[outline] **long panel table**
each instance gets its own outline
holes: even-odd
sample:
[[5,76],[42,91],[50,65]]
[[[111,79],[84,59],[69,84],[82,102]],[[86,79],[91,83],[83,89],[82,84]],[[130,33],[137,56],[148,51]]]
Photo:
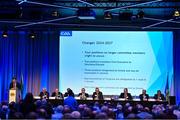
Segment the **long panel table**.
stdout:
[[[129,103],[134,106],[134,105],[138,104],[142,104],[144,106],[149,107],[151,108],[155,103],[156,105],[159,104],[167,105],[168,103],[168,101],[157,101],[153,99],[149,99],[148,101],[140,101],[140,99],[138,99],[128,100],[128,101],[124,99],[118,99],[104,98],[104,100],[94,100],[91,98],[86,99],[88,100],[81,100],[80,98],[76,97],[74,98],[77,100],[78,104],[85,104],[92,105],[96,102],[99,102],[97,103],[102,104],[106,102],[107,103],[112,103],[110,104],[116,106],[118,103],[124,105],[127,103]],[[51,103],[54,106],[63,105],[64,100],[62,99],[55,99],[55,97],[48,97],[50,98],[46,100]],[[36,100],[40,100],[40,97],[38,96],[34,96],[35,101]]]

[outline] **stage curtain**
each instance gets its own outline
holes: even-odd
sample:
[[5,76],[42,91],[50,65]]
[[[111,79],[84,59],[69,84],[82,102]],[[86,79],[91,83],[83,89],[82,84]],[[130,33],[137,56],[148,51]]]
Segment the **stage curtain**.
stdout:
[[[28,92],[32,92],[34,95],[38,95],[39,93],[42,89],[44,86],[50,93],[56,88],[58,88],[59,75],[59,33],[57,32],[50,32],[52,31],[42,32],[43,31],[36,32],[36,36],[35,39],[30,39],[29,36],[29,32],[19,31],[18,32],[14,31],[10,31],[9,33],[8,31],[8,38],[4,38],[0,36],[0,101],[7,101],[8,97],[9,85],[11,81],[13,76],[16,76],[19,83],[21,79],[23,79],[24,89],[23,95]],[[1,34],[2,36],[2,31]]]

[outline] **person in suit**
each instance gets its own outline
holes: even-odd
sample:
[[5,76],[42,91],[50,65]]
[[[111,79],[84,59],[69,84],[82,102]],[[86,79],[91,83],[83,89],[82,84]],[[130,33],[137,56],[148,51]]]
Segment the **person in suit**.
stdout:
[[92,96],[93,100],[103,100],[103,94],[99,89],[97,86],[95,89],[95,91]]
[[42,99],[49,99],[49,92],[47,92],[46,88],[43,88],[39,95],[41,98]]
[[85,88],[82,88],[81,91],[82,92],[78,94],[78,98],[79,96],[81,100],[86,100],[87,98],[88,96],[89,98],[89,94],[85,92]]
[[15,77],[14,78],[13,76],[12,81],[10,84],[9,89],[19,89],[20,91],[21,87],[21,84],[18,82],[17,81]]
[[149,96],[150,95],[146,94],[146,90],[143,89],[142,92],[143,93],[139,95],[140,100],[143,101],[148,101],[149,97]]
[[120,94],[119,98],[125,98],[125,100],[132,100],[132,97],[130,93],[128,93],[128,89],[126,88],[124,88],[124,92]]
[[166,100],[165,99],[165,98],[163,94],[162,94],[160,90],[159,91],[158,89],[157,94],[154,95],[154,99],[158,101]]
[[68,97],[69,95],[69,91],[72,91],[72,96],[74,97],[75,96],[73,91],[69,88],[67,88],[67,92],[65,92],[64,97]]
[[56,98],[57,99],[64,99],[63,95],[60,91],[59,93],[59,90],[56,88],[54,92],[53,92],[51,96]]

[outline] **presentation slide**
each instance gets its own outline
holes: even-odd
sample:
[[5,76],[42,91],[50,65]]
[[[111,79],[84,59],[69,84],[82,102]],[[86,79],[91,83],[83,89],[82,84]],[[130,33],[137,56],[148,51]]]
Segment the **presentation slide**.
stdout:
[[59,54],[59,87],[60,91],[64,93],[67,88],[71,88],[76,95],[80,92],[81,88],[85,88],[87,93],[92,94],[95,90],[96,86],[100,88],[104,95],[118,95],[122,92],[124,88],[128,88],[129,92],[134,96],[138,96],[142,91],[142,89],[146,89],[148,94],[152,96],[159,90],[161,90],[163,94],[166,86],[170,87],[173,80],[173,32],[169,31],[60,31]]

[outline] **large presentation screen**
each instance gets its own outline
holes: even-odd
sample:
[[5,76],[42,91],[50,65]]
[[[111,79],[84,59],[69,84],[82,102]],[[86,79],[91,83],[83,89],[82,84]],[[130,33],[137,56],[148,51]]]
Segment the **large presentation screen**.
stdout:
[[79,93],[81,88],[85,88],[87,93],[92,94],[95,90],[96,86],[100,88],[104,95],[118,95],[122,92],[124,88],[128,88],[129,92],[133,95],[136,96],[142,93],[142,89],[146,89],[148,94],[152,96],[159,90],[160,90],[164,93],[166,85],[170,85],[173,79],[173,33],[169,31],[60,31],[59,60],[59,87],[60,91],[64,93],[67,88],[71,88],[75,94]]

